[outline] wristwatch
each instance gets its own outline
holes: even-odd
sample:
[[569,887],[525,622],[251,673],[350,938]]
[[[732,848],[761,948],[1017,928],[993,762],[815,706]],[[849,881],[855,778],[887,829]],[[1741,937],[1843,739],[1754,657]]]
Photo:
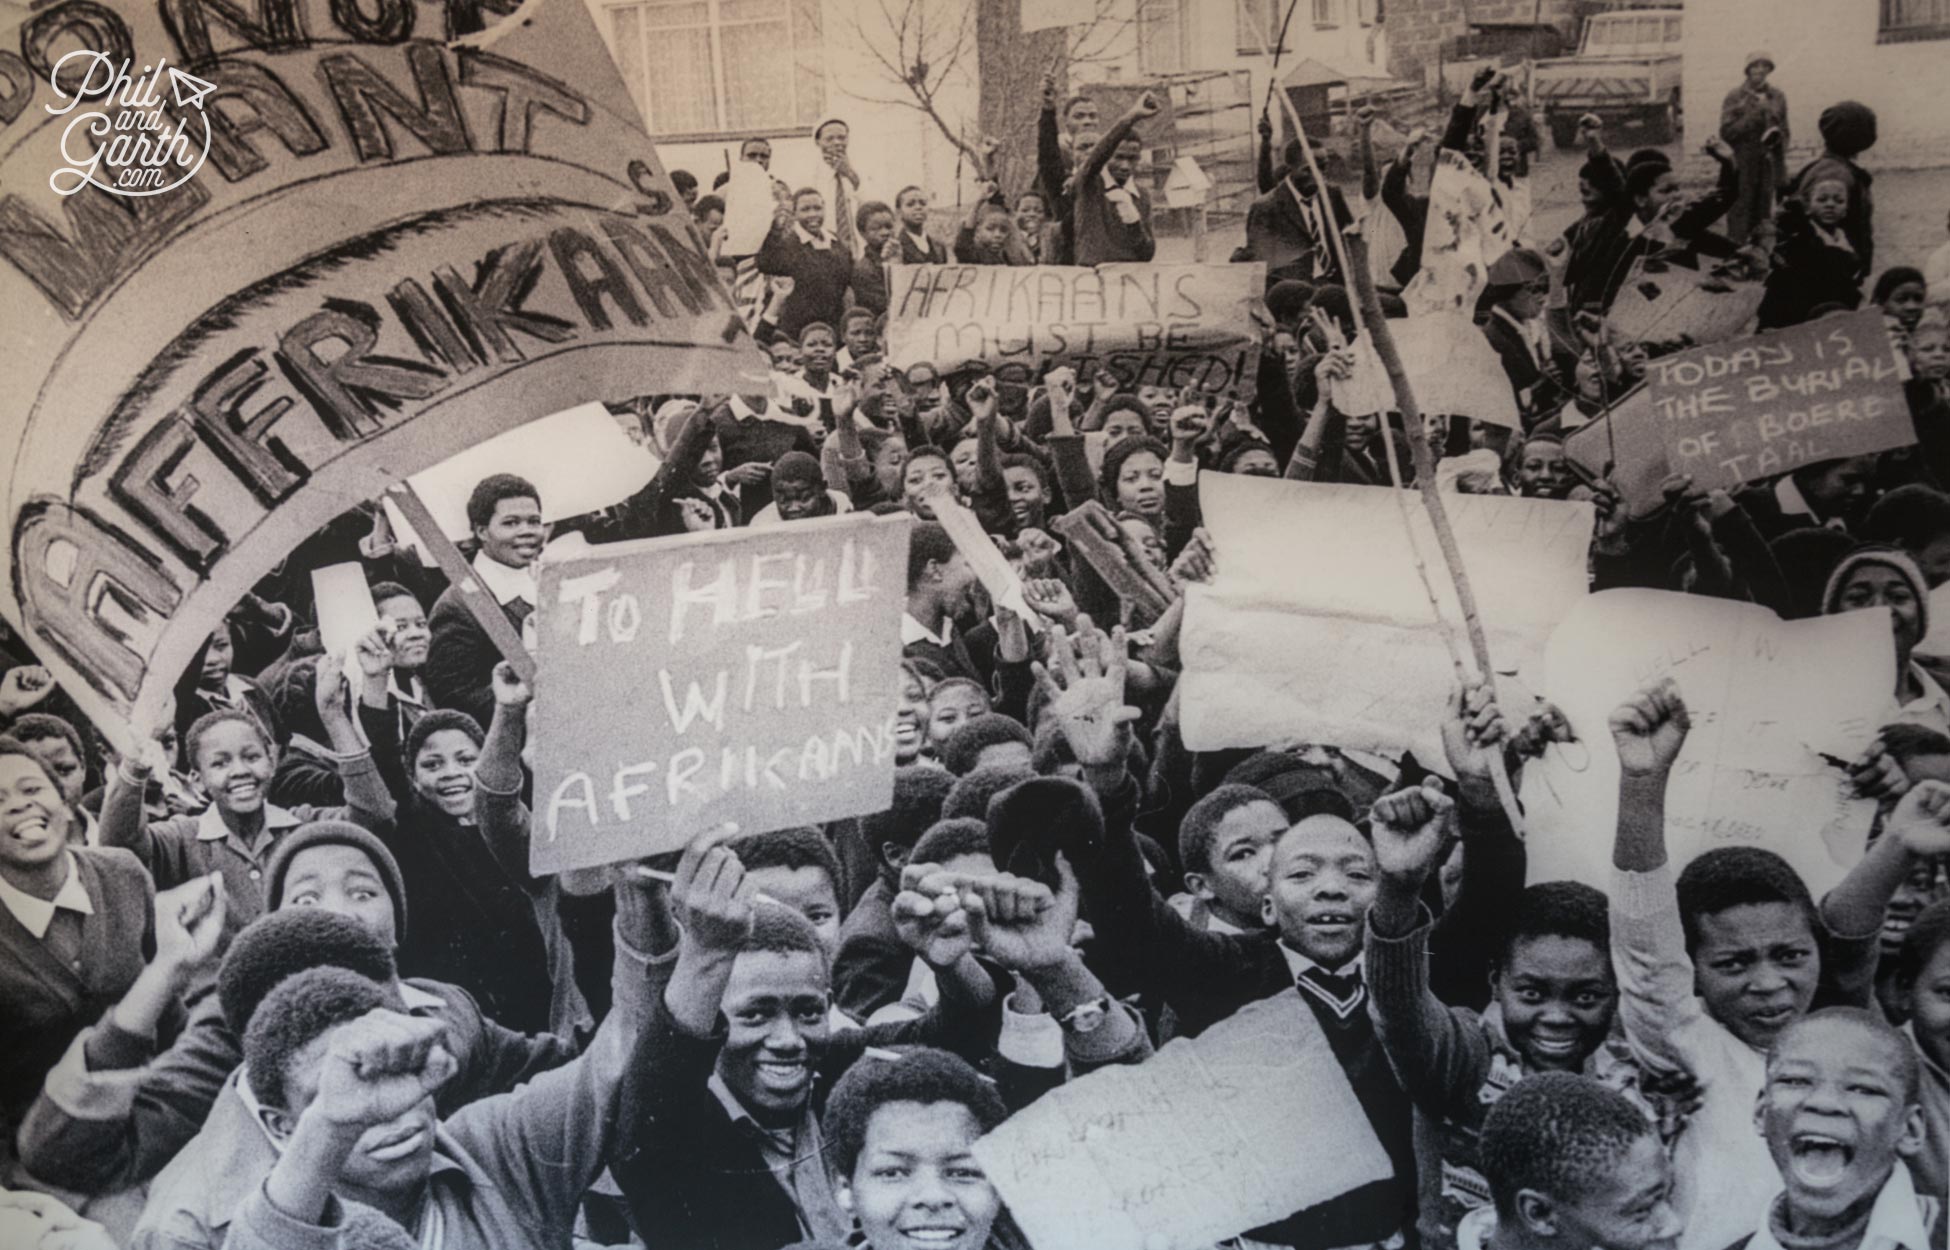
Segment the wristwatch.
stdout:
[[1109,1014],[1110,1000],[1106,995],[1080,1003],[1067,1013],[1059,1018],[1058,1022],[1065,1031],[1080,1035],[1087,1035],[1093,1033],[1102,1026]]

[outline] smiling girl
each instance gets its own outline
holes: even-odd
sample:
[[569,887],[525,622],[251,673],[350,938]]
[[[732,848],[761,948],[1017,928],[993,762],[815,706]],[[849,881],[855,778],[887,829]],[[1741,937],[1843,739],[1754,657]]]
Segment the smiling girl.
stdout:
[[0,1168],[11,1164],[15,1127],[39,1090],[43,1075],[55,1065],[80,1029],[94,1022],[126,992],[144,967],[144,949],[154,944],[154,888],[138,861],[125,850],[70,847],[79,830],[75,814],[32,750],[11,737],[0,737],[0,1001],[8,1005],[0,1029],[0,1052],[8,1057],[0,1072]]

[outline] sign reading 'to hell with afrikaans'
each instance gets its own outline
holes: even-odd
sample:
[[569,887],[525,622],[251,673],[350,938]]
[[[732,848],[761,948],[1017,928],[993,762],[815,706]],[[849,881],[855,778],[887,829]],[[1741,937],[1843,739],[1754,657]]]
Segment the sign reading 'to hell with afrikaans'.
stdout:
[[1701,489],[1731,488],[1749,481],[1778,475],[1809,464],[1887,450],[1916,442],[1902,384],[1909,375],[1877,309],[1870,308],[1747,338],[1712,344],[1650,361],[1647,369],[1652,418],[1659,425],[1672,472],[1690,474]]
[[[656,393],[762,390],[764,371],[583,5],[547,0],[504,22],[507,0],[370,0],[364,3],[56,0],[0,42],[0,151],[0,377],[0,454],[13,465],[1,492],[0,608],[91,716],[112,732],[159,709],[175,679],[228,608],[304,536],[353,505],[481,440],[578,403]],[[184,138],[162,181],[124,138]],[[88,96],[120,66],[145,80]]]
[[1107,264],[1095,267],[893,266],[890,276],[888,362],[916,383],[975,364],[991,368],[1002,382],[1032,383],[1047,365],[1069,365],[1085,378],[1107,369],[1127,392],[1154,385],[1250,402],[1256,389],[1261,330],[1252,313],[1265,287],[1262,263],[1230,265]]
[[730,820],[747,833],[822,822],[886,809],[892,800],[909,518],[856,514],[780,525],[606,545],[542,564],[538,611],[535,832],[531,842],[531,870],[552,873],[678,850],[703,829]]

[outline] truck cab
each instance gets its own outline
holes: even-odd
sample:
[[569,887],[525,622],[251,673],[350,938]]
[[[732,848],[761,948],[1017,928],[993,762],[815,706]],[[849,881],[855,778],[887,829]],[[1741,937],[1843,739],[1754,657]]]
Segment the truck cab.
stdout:
[[1540,61],[1535,65],[1534,95],[1558,146],[1568,148],[1576,143],[1576,121],[1587,112],[1608,122],[1643,125],[1651,142],[1666,143],[1678,134],[1682,118],[1681,72],[1682,14],[1678,9],[1644,9],[1596,14],[1586,19],[1577,55]]

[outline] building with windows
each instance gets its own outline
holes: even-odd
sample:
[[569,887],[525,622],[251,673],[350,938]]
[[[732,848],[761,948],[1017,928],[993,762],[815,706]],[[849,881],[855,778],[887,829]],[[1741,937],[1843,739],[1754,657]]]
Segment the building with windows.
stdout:
[[[773,149],[771,172],[795,188],[814,183],[825,169],[810,138],[815,125],[830,115],[844,118],[851,129],[850,158],[863,180],[860,199],[891,199],[911,180],[927,187],[938,202],[953,200],[960,154],[920,112],[886,100],[900,94],[867,44],[872,39],[886,46],[886,31],[859,25],[880,21],[880,6],[847,0],[585,0],[667,166],[695,173],[704,191],[734,161],[745,138],[765,137]],[[975,116],[977,101],[972,53],[965,73],[953,77],[936,102],[951,124]],[[924,9],[939,4],[960,8],[964,0],[918,0]]]
[[1878,116],[1879,143],[1861,159],[1866,166],[1886,168],[1936,167],[1950,163],[1942,132],[1944,68],[1950,64],[1950,0],[1697,0],[1686,5],[1685,96],[1694,103],[1687,113],[1686,147],[1695,150],[1718,125],[1718,103],[1740,80],[1746,53],[1766,49],[1777,62],[1772,81],[1788,95],[1793,158],[1813,155],[1819,146],[1818,117],[1827,104],[1853,98],[1873,108]]

